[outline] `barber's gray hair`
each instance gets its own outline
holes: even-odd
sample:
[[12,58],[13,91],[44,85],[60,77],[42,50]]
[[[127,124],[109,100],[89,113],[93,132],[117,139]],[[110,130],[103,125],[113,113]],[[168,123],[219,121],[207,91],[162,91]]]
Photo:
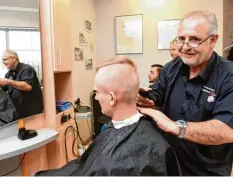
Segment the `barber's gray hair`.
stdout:
[[217,19],[215,14],[204,10],[195,10],[197,11],[193,11],[186,14],[185,15],[183,19],[182,18],[181,23],[183,20],[193,16],[202,16],[206,19],[210,26],[209,30],[209,34],[207,35],[216,34],[218,29],[218,24]]
[[9,56],[15,57],[18,61],[19,59],[18,55],[15,51],[11,50],[8,49],[4,51],[4,54],[7,54]]

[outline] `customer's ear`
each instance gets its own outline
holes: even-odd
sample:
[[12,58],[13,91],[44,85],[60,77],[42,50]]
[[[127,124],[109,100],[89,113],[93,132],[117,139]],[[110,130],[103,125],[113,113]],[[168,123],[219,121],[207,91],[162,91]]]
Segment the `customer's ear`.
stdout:
[[115,105],[117,100],[116,101],[116,97],[114,93],[112,92],[109,93],[110,103],[109,101],[110,105],[110,106],[114,106]]

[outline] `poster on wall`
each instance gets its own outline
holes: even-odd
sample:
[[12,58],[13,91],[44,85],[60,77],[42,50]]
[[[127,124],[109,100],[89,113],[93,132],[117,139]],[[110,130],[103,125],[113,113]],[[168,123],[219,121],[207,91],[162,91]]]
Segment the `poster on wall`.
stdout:
[[85,63],[86,70],[92,70],[92,64],[93,66],[92,62],[92,59],[91,58],[87,59],[87,57]]
[[178,19],[174,20],[170,20],[160,21],[158,23],[158,49],[169,49],[170,42],[174,40],[177,36],[177,31],[179,24],[180,20]]
[[84,22],[85,22],[84,27],[85,25],[85,29],[87,32],[91,32],[92,28],[92,23],[89,21],[85,19]]
[[83,33],[79,33],[79,42],[81,46],[85,46],[85,48],[88,44],[88,42],[84,34]]
[[93,43],[91,41],[90,43],[90,52],[93,53],[94,47]]
[[136,15],[116,16],[115,19],[115,29],[116,49],[116,53],[119,54],[142,54],[143,52],[143,47],[142,40],[143,42],[142,22],[142,18],[143,18],[141,14],[136,14]]
[[79,48],[76,48],[75,46],[74,51],[74,60],[76,61],[80,61],[84,60],[83,49]]

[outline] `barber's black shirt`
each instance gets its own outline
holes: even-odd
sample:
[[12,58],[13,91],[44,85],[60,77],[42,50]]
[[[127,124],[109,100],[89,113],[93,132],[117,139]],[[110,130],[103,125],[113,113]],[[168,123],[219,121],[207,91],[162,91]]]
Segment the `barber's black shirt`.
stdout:
[[22,118],[37,114],[42,113],[43,109],[43,101],[42,92],[39,81],[37,77],[36,72],[34,68],[26,64],[20,63],[19,62],[15,70],[11,70],[6,73],[5,78],[11,79],[17,81],[23,81],[32,86],[32,90],[30,91],[24,91],[16,89],[11,86],[7,86],[7,89],[10,96],[16,108],[19,118]]
[[[232,128],[233,126],[233,67],[232,62],[224,59],[214,52],[209,60],[207,65],[203,71],[196,77],[192,79],[189,79],[189,67],[183,63],[182,59],[173,60],[166,65],[161,72],[157,81],[151,88],[154,88],[151,94],[151,99],[155,100],[155,104],[161,107],[163,112],[171,119],[174,121],[179,120],[184,120],[190,122],[199,122],[216,119],[226,124]],[[216,176],[221,175],[229,176],[231,171],[233,151],[232,144],[219,145],[215,146],[209,145],[203,145],[187,141],[165,133],[166,138],[175,150],[177,154],[181,167],[183,175],[189,176],[198,175],[207,176],[212,175]]]

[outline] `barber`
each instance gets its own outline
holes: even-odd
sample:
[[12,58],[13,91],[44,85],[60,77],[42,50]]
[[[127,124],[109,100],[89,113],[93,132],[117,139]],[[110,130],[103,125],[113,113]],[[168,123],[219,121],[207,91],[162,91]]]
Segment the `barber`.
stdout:
[[10,97],[14,104],[16,108],[19,118],[23,118],[37,114],[42,113],[43,109],[43,99],[42,92],[38,78],[36,72],[34,68],[26,64],[22,63],[19,62],[18,54],[14,51],[10,50],[6,50],[5,52],[4,50],[2,61],[3,63],[9,71],[6,73],[5,78],[0,78],[0,85],[4,90],[8,92]]
[[218,38],[217,30],[218,26],[216,16],[212,13],[205,11],[194,11],[189,13],[181,20],[178,30],[178,36],[174,42],[178,49],[180,58],[165,65],[155,84],[151,86],[152,90],[149,93],[149,99],[139,96],[137,100],[140,107],[152,107],[152,105],[160,107],[162,111],[146,108],[138,108],[141,112],[150,116],[155,120],[158,126],[164,133],[165,137],[174,149],[178,157],[181,167],[183,176],[217,176],[221,175],[228,176],[231,174],[233,153],[233,68],[232,62],[226,60],[213,51]]

